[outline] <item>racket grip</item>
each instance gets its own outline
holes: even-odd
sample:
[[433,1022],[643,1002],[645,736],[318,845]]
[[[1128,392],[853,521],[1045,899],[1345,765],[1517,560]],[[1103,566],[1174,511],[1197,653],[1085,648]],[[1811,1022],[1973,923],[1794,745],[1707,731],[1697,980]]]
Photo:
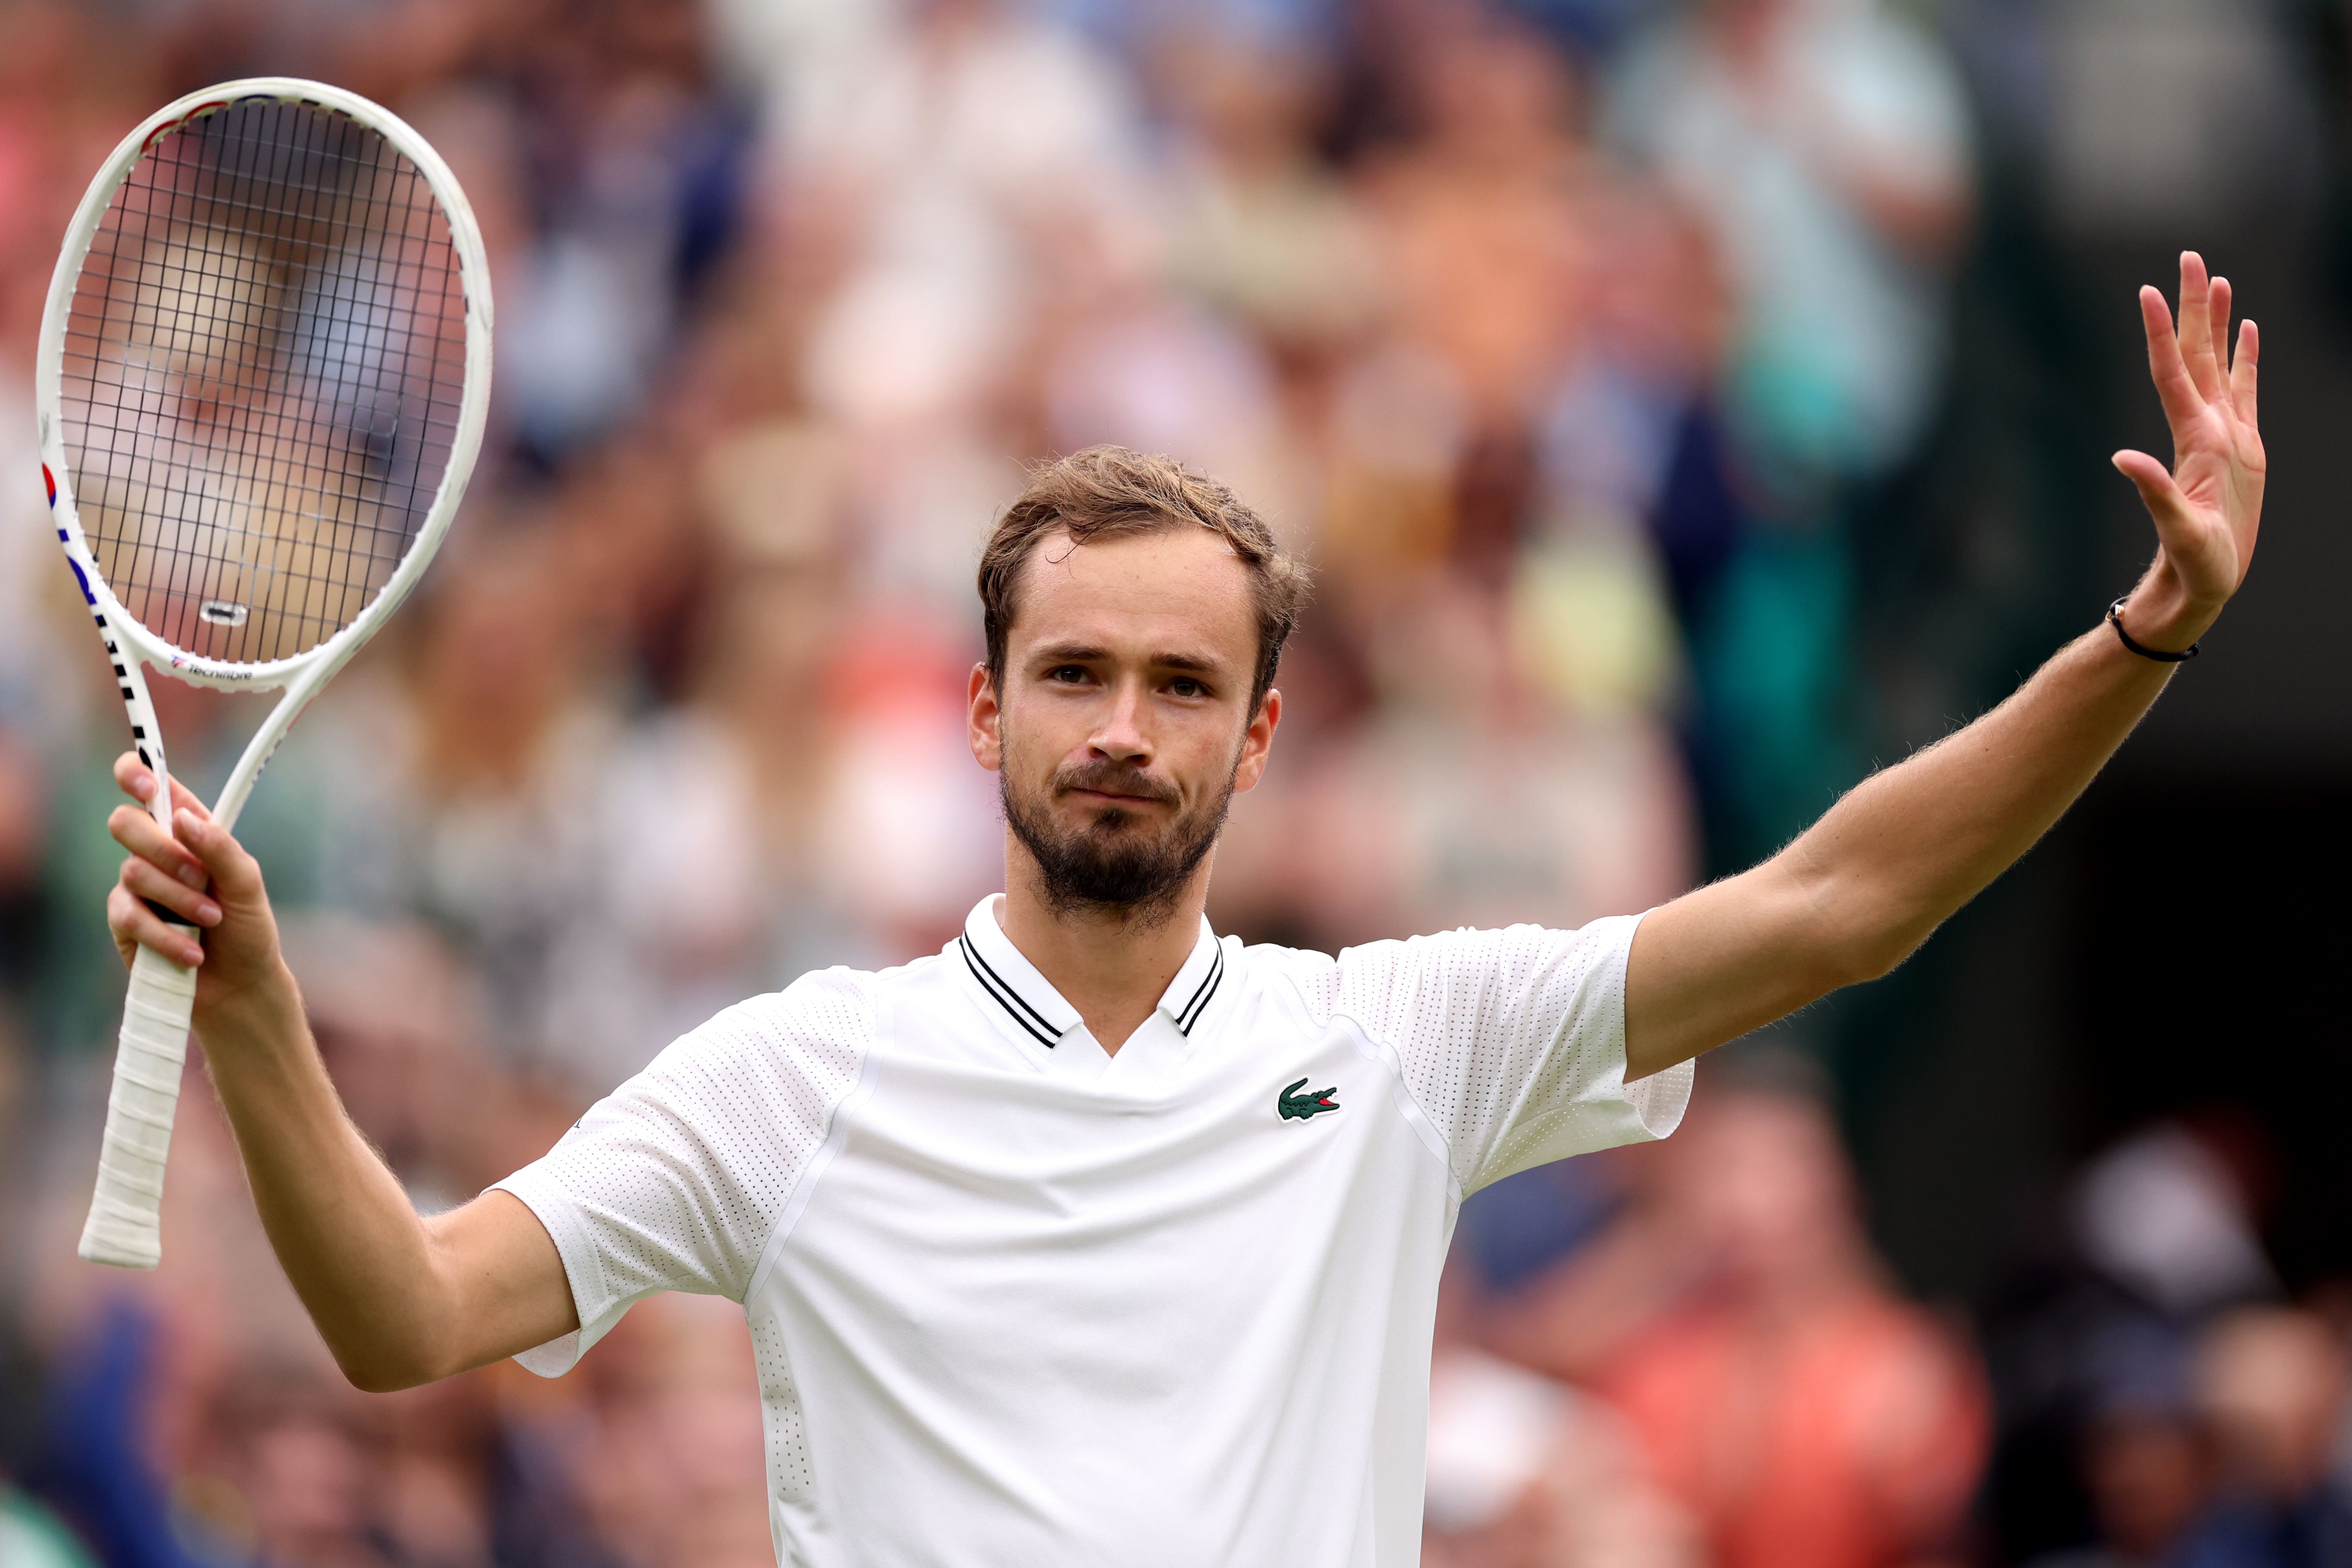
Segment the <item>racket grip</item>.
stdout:
[[164,1170],[179,1092],[196,987],[195,973],[141,945],[133,961],[109,1102],[94,1197],[78,1250],[82,1259],[118,1267],[152,1268],[160,1262],[160,1219]]

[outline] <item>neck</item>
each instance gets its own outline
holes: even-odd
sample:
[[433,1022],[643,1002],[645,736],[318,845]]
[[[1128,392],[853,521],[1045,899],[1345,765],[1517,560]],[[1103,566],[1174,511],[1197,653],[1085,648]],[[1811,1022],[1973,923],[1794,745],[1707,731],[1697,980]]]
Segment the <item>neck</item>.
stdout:
[[1172,906],[1146,914],[1115,908],[1057,909],[1046,897],[1037,864],[1008,829],[1005,861],[1007,888],[1000,921],[1008,939],[1076,1011],[1105,1052],[1113,1055],[1150,1016],[1197,944],[1213,855],[1207,857],[1182,887]]

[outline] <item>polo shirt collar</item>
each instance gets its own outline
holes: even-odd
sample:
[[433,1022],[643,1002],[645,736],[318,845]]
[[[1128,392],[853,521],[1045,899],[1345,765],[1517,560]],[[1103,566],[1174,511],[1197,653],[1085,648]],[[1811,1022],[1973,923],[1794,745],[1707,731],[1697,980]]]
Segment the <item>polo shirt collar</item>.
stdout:
[[1160,1000],[1159,1008],[1179,1032],[1188,1037],[1222,987],[1225,967],[1223,946],[1203,915],[1193,951]]
[[997,1006],[1023,1032],[1048,1049],[1056,1048],[1070,1033],[1083,1026],[1080,1016],[1023,955],[1003,931],[996,910],[1003,894],[984,896],[970,913],[958,946],[974,978]]
[[[956,946],[973,978],[1012,1024],[1043,1047],[1055,1050],[1084,1025],[1080,1016],[1005,935],[996,911],[1003,894],[984,897],[971,912]],[[1192,952],[1160,999],[1159,1009],[1180,1035],[1189,1036],[1221,989],[1226,966],[1223,950],[1204,915]]]

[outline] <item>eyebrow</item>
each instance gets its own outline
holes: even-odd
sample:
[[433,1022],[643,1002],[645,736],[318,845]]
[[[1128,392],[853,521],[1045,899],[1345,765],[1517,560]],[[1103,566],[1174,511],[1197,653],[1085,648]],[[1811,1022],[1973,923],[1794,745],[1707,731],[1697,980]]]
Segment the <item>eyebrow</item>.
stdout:
[[[1097,662],[1111,658],[1110,650],[1098,645],[1076,642],[1046,644],[1032,651],[1032,665]],[[1223,668],[1218,661],[1204,655],[1177,651],[1164,651],[1152,654],[1146,662],[1156,668],[1209,674],[1219,673]]]

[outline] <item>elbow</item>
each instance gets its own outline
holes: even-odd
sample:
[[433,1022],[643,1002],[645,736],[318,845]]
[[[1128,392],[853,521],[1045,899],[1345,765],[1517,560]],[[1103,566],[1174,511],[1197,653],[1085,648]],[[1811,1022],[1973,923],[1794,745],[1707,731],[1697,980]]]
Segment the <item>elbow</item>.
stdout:
[[349,1357],[337,1355],[338,1365],[348,1383],[358,1391],[369,1394],[389,1394],[411,1388],[434,1380],[432,1376],[411,1364],[383,1357]]
[[352,1387],[362,1393],[374,1394],[392,1394],[416,1386],[425,1380],[407,1376],[384,1369],[369,1367],[360,1368],[346,1366],[343,1370],[346,1380]]
[[1822,908],[1816,906],[1801,947],[1803,957],[1795,967],[1802,973],[1801,985],[1811,998],[1885,977],[1914,952],[1934,928],[1899,912],[1881,908]]
[[1934,928],[1916,929],[1907,924],[1893,924],[1860,933],[1839,944],[1833,963],[1838,974],[1828,990],[1882,979],[1897,968],[1925,942]]
[[453,1365],[443,1365],[422,1346],[380,1345],[352,1347],[330,1345],[339,1369],[353,1388],[367,1394],[389,1394],[435,1382],[460,1369]]

